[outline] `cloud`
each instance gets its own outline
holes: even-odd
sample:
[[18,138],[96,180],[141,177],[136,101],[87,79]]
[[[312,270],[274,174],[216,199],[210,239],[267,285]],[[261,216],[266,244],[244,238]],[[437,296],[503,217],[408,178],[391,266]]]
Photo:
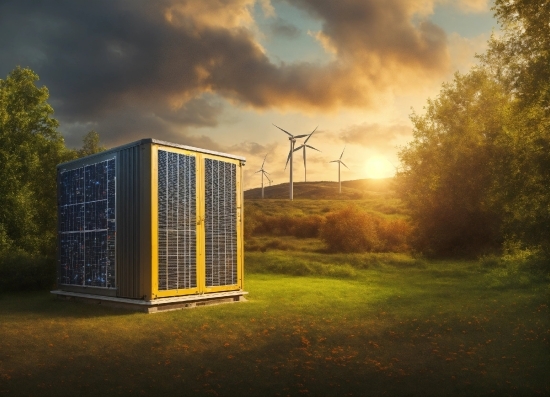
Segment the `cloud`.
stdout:
[[448,1],[454,5],[460,10],[465,13],[481,13],[489,11],[489,6],[490,0],[460,0],[458,1]]
[[294,39],[300,36],[301,31],[297,27],[281,18],[277,18],[277,19],[269,24],[270,31],[271,35],[283,37],[289,39]]
[[363,123],[364,124],[355,125],[348,127],[340,132],[339,137],[344,142],[370,148],[379,152],[390,152],[401,138],[410,136],[413,128],[409,125],[401,124],[387,125]]
[[[163,137],[187,136],[188,127],[215,126],[224,106],[207,96],[222,97],[234,105],[253,108],[319,112],[347,108],[377,108],[384,92],[410,89],[439,78],[447,72],[450,64],[447,38],[443,30],[427,20],[434,2],[426,0],[346,0],[335,2],[331,0],[289,0],[290,4],[302,9],[322,22],[322,28],[315,36],[336,55],[330,61],[320,65],[304,62],[274,63],[256,39],[253,15],[254,0],[158,0],[99,0],[92,2],[75,2],[71,0],[48,2],[20,0],[0,3],[0,71],[4,76],[17,65],[28,66],[37,72],[50,90],[56,114],[70,139],[75,139],[78,131],[88,125],[96,125],[99,132],[108,131],[107,142],[119,142],[121,135],[135,138],[148,131]],[[271,26],[279,33],[292,37],[298,29],[277,18]],[[259,3],[266,15],[275,15],[271,3],[265,0]]]

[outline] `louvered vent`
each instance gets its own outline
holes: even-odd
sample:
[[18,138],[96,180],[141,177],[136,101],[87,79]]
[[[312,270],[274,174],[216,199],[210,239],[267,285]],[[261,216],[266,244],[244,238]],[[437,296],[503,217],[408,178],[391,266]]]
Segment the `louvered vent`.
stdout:
[[196,172],[195,157],[176,153],[158,150],[158,267],[158,290],[171,290],[192,288],[197,287],[196,274]]
[[205,215],[206,259],[206,286],[211,287],[237,284],[237,240],[236,165],[231,163],[209,159],[205,159]]
[[116,231],[115,216],[116,195],[115,158],[67,171],[60,171],[58,208],[59,222],[59,240],[60,284],[81,285],[98,287],[115,288],[115,235]]

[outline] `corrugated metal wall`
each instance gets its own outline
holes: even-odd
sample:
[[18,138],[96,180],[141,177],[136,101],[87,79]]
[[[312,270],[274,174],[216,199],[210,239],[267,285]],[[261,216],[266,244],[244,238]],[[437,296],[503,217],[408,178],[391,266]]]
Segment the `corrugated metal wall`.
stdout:
[[142,214],[140,210],[141,158],[141,145],[121,150],[118,155],[117,178],[117,238],[116,251],[118,296],[128,298],[140,298],[144,295],[141,288],[140,271],[140,218]]

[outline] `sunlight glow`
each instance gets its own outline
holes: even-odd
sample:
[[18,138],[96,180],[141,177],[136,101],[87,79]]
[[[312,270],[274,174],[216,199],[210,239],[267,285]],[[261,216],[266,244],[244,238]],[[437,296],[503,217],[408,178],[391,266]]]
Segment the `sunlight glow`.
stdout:
[[375,155],[370,157],[365,163],[365,169],[366,177],[375,179],[391,177],[395,175],[395,168],[388,159],[384,156],[379,155]]

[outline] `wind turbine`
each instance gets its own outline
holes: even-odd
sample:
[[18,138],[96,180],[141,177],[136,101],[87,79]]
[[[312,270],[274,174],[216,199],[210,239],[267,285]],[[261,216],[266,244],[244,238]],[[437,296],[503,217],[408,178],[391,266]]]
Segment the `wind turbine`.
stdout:
[[340,164],[344,165],[345,167],[349,169],[341,160],[344,152],[345,150],[345,146],[338,160],[329,161],[332,162],[337,162],[338,164],[338,174],[339,190],[340,195],[341,193],[341,187],[340,170]]
[[261,183],[262,191],[262,200],[264,197],[264,174],[266,178],[267,178],[271,186],[271,181],[269,177],[268,176],[269,173],[264,170],[264,166],[267,155],[266,153],[266,156],[265,156],[261,167],[260,170],[256,171],[255,173],[261,172],[262,178],[262,185]]
[[295,151],[299,151],[297,150],[303,149],[304,170],[304,182],[307,182],[307,178],[306,174],[307,170],[306,163],[306,148],[308,148],[321,152],[321,151],[309,145],[307,145],[307,142],[311,137],[318,127],[316,127],[308,136],[302,145],[293,150]]
[[287,131],[273,124],[277,128],[286,133],[289,137],[290,149],[285,167],[285,171],[290,160],[290,173],[289,192],[290,200],[293,200],[293,155],[295,143],[297,138],[302,138],[307,136],[310,134],[297,135],[293,135]]

